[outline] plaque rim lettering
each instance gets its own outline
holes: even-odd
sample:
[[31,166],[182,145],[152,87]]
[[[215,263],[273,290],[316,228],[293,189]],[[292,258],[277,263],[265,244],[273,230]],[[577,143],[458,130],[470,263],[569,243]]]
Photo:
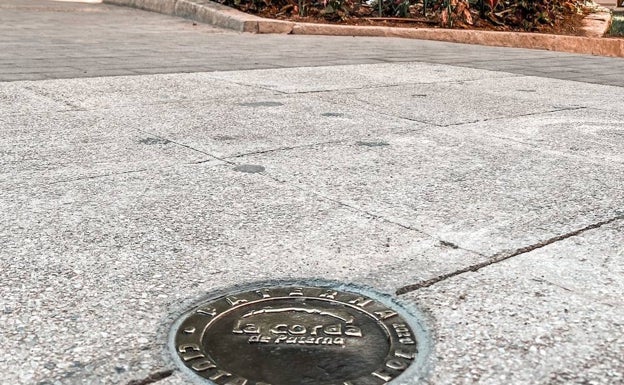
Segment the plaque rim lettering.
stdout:
[[[216,362],[204,345],[205,334],[215,325],[246,308],[254,309],[238,317],[238,328],[233,328],[233,335],[249,338],[249,344],[289,344],[293,347],[306,346],[316,349],[338,349],[349,343],[350,339],[362,339],[362,329],[350,319],[311,307],[301,308],[267,306],[263,309],[257,309],[257,305],[298,301],[328,304],[337,309],[350,309],[349,314],[354,312],[360,317],[368,317],[367,322],[375,324],[388,338],[388,349],[385,358],[375,367],[370,367],[369,374],[349,379],[338,378],[333,382],[319,382],[318,385],[335,384],[344,385],[400,383],[403,379],[415,384],[428,376],[432,346],[429,329],[421,312],[412,305],[405,305],[403,301],[367,287],[330,281],[264,281],[215,290],[194,301],[187,301],[188,306],[175,314],[176,318],[168,332],[167,358],[195,383],[207,385],[239,384],[246,385],[273,385],[248,379],[236,373],[230,373]],[[336,325],[322,325],[312,326],[287,323],[273,326],[271,333],[257,328],[257,324],[251,323],[240,325],[240,319],[265,313],[267,309],[277,312],[299,312],[336,318]]]

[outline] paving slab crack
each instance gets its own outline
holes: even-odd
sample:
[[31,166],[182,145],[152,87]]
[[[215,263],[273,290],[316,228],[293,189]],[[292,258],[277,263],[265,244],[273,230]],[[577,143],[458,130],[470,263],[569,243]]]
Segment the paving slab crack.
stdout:
[[[75,104],[67,100],[61,99],[57,99],[51,92],[47,92],[43,90],[34,89],[29,86],[24,86],[24,88],[34,94],[45,98],[53,102],[57,103],[61,103],[68,107],[70,111],[86,111],[86,110]],[[67,110],[63,110],[62,112],[67,112]]]
[[142,379],[132,380],[127,383],[127,385],[147,385],[155,383],[169,377],[173,374],[174,370],[173,369],[164,370],[152,373],[146,377]]
[[[427,125],[438,127],[444,127],[446,126],[422,120],[418,120],[413,118],[408,117],[394,114],[382,111],[386,107],[375,104],[363,99],[353,96],[353,100],[360,102],[366,106],[371,107],[373,110],[366,110],[370,112],[370,113],[398,120],[402,120],[410,122],[414,122]],[[339,102],[340,104],[349,106],[351,105]],[[406,130],[403,132],[409,132],[413,130]]]
[[[222,81],[228,83],[240,86],[242,87],[260,89],[266,91],[272,92],[276,95],[287,95],[291,93],[272,88],[268,86],[257,84],[252,84],[241,81],[236,81],[229,79],[225,79],[219,76],[208,76],[214,80]],[[245,72],[263,70],[272,70],[281,69],[284,67],[278,67],[280,68],[260,69],[234,70],[229,71],[225,71],[215,70],[206,73],[210,73],[231,72],[238,72],[236,71]]]
[[[483,79],[449,80],[444,80],[429,82],[418,82],[420,81],[410,82],[372,85],[368,85],[353,87],[347,87],[336,89],[333,88],[301,91],[286,91],[277,89],[261,84],[253,84],[242,81],[236,81],[223,78],[219,76],[212,76],[213,79],[224,81],[241,86],[258,88],[263,90],[270,91],[285,95],[327,94],[345,92],[371,90],[393,88],[407,86],[428,85],[437,84],[459,84],[475,82],[485,80]],[[497,79],[517,78],[524,75],[510,74]],[[250,70],[216,71],[211,71],[215,73],[222,72],[229,72],[240,71],[242,72],[255,71],[255,68]],[[320,66],[306,67],[308,68],[331,67],[340,67],[344,65],[327,65],[325,66]],[[283,67],[279,68],[273,68],[268,70],[277,70],[293,68],[294,67]],[[362,64],[355,64],[356,66],[363,65],[375,65],[380,63],[366,63]],[[403,62],[404,63],[419,63],[430,64],[425,62],[415,61]],[[256,69],[258,70],[264,70],[266,69]]]
[[465,267],[450,273],[444,274],[431,279],[414,284],[403,286],[396,290],[396,295],[403,295],[417,290],[423,288],[428,287],[445,280],[469,272],[475,272],[483,268],[532,251],[581,234],[587,231],[599,228],[619,220],[624,219],[624,215],[618,215],[618,216],[586,226],[582,228],[538,242],[534,244],[519,248],[510,252],[499,253],[494,255],[486,261]]
[[542,278],[532,278],[531,280],[539,283],[543,283],[557,287],[569,292],[573,292],[573,290],[566,287],[552,282]]
[[584,106],[575,106],[573,107],[566,107],[556,108],[551,110],[534,112],[522,114],[505,116],[487,118],[470,121],[454,123],[446,124],[437,126],[444,127],[449,127],[465,125],[469,124],[485,122],[501,120],[524,117],[532,116],[545,115],[566,111],[574,111],[586,109],[588,108]]
[[[327,93],[327,94],[353,91],[357,91],[372,90],[389,88],[394,87],[398,87],[404,85],[409,85],[413,83],[397,83],[398,84],[373,85],[369,86],[353,87],[349,87],[337,89],[310,90],[306,91],[301,91],[287,92],[287,94],[299,95],[316,94],[320,94]],[[421,84],[419,83],[414,83],[415,84]]]
[[55,181],[48,183],[48,185],[51,185],[63,183],[79,181],[84,180],[95,179],[112,176],[144,172],[148,169],[139,169],[137,170],[132,170],[119,172],[115,172],[81,177],[71,179],[67,179]]
[[349,140],[333,140],[329,141],[307,144],[300,145],[294,146],[289,146],[274,148],[263,150],[253,151],[245,153],[227,156],[222,159],[242,158],[243,157],[270,153],[282,151],[286,151],[305,148],[312,148],[318,146],[338,144],[345,143]]
[[[584,162],[594,164],[598,166],[604,166],[606,160],[616,163],[624,163],[624,159],[620,156],[613,156],[601,154],[579,154],[566,150],[543,148],[543,143],[525,141],[516,139],[510,136],[496,135],[486,131],[483,135],[505,142],[510,142],[518,144],[524,148],[531,150],[539,151],[544,154],[549,154],[558,157],[564,157],[571,160]],[[600,180],[595,180],[604,188],[609,188],[605,183]],[[585,143],[591,142],[586,139]],[[601,144],[597,142],[592,142],[599,145]]]
[[[384,107],[360,98],[354,97],[353,99],[364,104],[372,108],[374,113],[383,116],[390,117],[395,119],[424,124],[441,128],[454,127],[471,124],[485,122],[509,119],[532,116],[543,115],[566,111],[573,111],[587,109],[585,106],[578,106],[555,108],[551,110],[534,112],[523,114],[494,117],[446,124],[441,124],[429,121],[416,119],[407,116],[397,115],[381,111]],[[413,131],[413,129],[402,131],[405,133]]]
[[380,215],[369,212],[360,208],[330,197],[324,195],[312,190],[309,190],[300,186],[292,185],[285,181],[264,172],[265,176],[281,184],[286,184],[290,186],[306,193],[311,194],[323,200],[331,202],[358,214],[370,217],[376,220],[395,226],[397,226],[403,229],[416,232],[429,238],[437,240],[442,246],[461,250],[475,254],[486,258],[487,256],[477,251],[468,249],[451,242],[443,240],[420,229],[395,221],[391,220]]
[[[197,152],[228,164],[234,165],[234,162],[230,161],[225,158],[214,155],[210,153],[193,147],[162,136],[146,131],[140,129],[136,130],[144,134],[149,135],[154,138],[164,141],[188,149],[192,151]],[[202,162],[197,162],[197,164],[201,163],[205,163],[207,161],[200,161]]]

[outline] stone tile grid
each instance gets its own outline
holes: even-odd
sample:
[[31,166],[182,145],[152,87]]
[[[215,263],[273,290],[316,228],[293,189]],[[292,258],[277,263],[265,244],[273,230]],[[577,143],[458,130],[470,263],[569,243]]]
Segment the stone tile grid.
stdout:
[[0,121],[0,163],[2,167],[0,173],[0,191],[23,189],[43,184],[58,183],[70,180],[96,178],[106,175],[141,171],[171,166],[180,163],[192,163],[207,160],[208,156],[176,145],[168,141],[142,132],[134,128],[128,128],[128,121],[112,124],[106,113],[95,113],[91,111],[72,111],[6,116]]
[[[372,118],[377,111],[370,111],[367,105],[350,113],[343,105],[338,108],[346,113],[337,112],[334,106],[325,102],[306,107],[306,101],[278,97],[256,87],[239,85],[239,71],[227,75],[231,81],[212,80],[213,74],[168,75],[139,78],[94,79],[87,82],[76,80],[65,82],[56,81],[28,83],[27,89],[55,101],[61,101],[65,104],[74,104],[74,108],[107,109],[114,107],[114,111],[108,111],[107,120],[115,120],[114,126],[122,127],[133,122],[146,133],[155,132],[160,136],[200,149],[204,147],[207,132],[212,132],[214,136],[223,137],[219,132],[229,132],[227,144],[237,137],[233,134],[248,126],[250,132],[256,132],[255,138],[261,140],[266,126],[271,134],[264,142],[258,142],[250,149],[246,143],[235,153],[215,154],[219,156],[229,156],[302,144],[298,142],[280,140],[280,145],[271,145],[277,127],[272,124],[262,124],[267,119],[286,125],[282,129],[291,129],[304,123],[300,130],[307,137],[307,128],[301,116],[310,108],[330,125],[320,125],[329,129],[333,121],[337,124],[359,124],[367,134],[384,131],[419,127],[417,123],[402,122],[384,115],[385,122],[378,122],[381,130],[374,128],[372,122],[348,122],[356,116],[363,114]],[[384,71],[377,71],[378,66],[360,66],[359,71],[352,71],[351,65],[334,69],[309,68],[312,74],[330,77],[322,71],[346,73],[345,83],[354,80],[369,84],[365,76],[358,75],[360,71],[374,72],[373,78],[381,74],[381,78],[376,80],[377,92],[383,92]],[[408,78],[407,81],[416,81],[428,77],[427,81],[457,79],[469,79],[489,74],[457,72],[453,67],[432,70],[430,65],[421,64],[416,67],[425,74],[417,78]],[[256,108],[254,98],[264,97],[259,103],[272,100],[277,104],[286,104],[281,108]],[[138,103],[149,105],[161,105],[162,113],[155,113],[153,108],[138,111],[135,107]],[[251,119],[247,125],[238,115],[248,109]],[[279,71],[264,71],[267,79],[279,78]],[[136,96],[138,91],[152,89],[154,84],[158,84],[157,88],[140,98]],[[251,95],[237,102],[228,97],[242,94]],[[303,144],[308,145],[319,142],[317,135]],[[391,69],[396,70],[396,65],[381,65],[381,70]],[[237,114],[229,118],[220,111],[230,111]],[[85,96],[78,99],[71,97],[75,91]],[[439,73],[443,78],[431,78],[430,73]],[[344,115],[325,118],[322,113]],[[239,106],[239,110],[232,110],[229,105]],[[358,130],[358,135],[364,135],[363,130]],[[213,146],[204,151],[215,151]],[[175,132],[165,126],[174,127]],[[320,95],[320,100],[324,99],[325,95]],[[160,127],[166,127],[164,133]],[[333,130],[335,136],[339,131]]]
[[[553,188],[568,196],[567,178],[583,180],[585,192],[577,205],[578,221],[571,223],[565,215],[548,226],[539,225],[540,216],[510,217],[503,225],[526,221],[539,237],[516,240],[522,245],[618,214],[622,203],[619,107],[607,104],[608,93],[619,89],[588,86],[579,82],[566,91],[564,83],[545,82],[567,104],[584,107],[570,113],[570,134],[564,135],[567,113],[542,114],[518,120],[505,116],[477,124],[462,124],[437,131],[430,126],[405,124],[342,142],[234,159],[268,166],[264,176],[232,172],[232,166],[215,162],[190,165],[179,164],[186,157],[195,159],[191,149],[172,151],[138,146],[138,159],[148,163],[164,154],[169,165],[156,164],[145,171],[46,185],[34,175],[32,187],[2,191],[0,243],[9,246],[0,251],[0,270],[9,274],[11,285],[0,287],[0,325],[11,334],[0,334],[0,346],[15,346],[0,357],[0,366],[8,383],[124,384],[170,368],[162,356],[162,329],[179,301],[237,282],[283,276],[298,278],[316,274],[371,284],[388,292],[400,285],[421,282],[487,259],[440,242],[439,237],[462,244],[470,237],[440,232],[428,237],[405,228],[406,218],[383,212],[368,216],[361,206],[326,193],[329,199],[319,198],[319,186],[304,183],[342,166],[348,176],[358,170],[396,176],[379,168],[388,150],[411,148],[397,166],[414,169],[413,153],[449,155],[464,145],[467,154],[477,141],[476,152],[459,158],[467,173],[444,173],[431,186],[465,183],[489,156],[484,148],[492,144],[504,154],[547,154],[546,160],[503,159],[502,183],[518,183],[515,198],[529,200],[541,194],[550,200]],[[433,384],[490,383],[620,383],[622,374],[621,251],[621,221],[595,231],[597,239],[575,237],[415,292],[417,304],[426,306],[438,331],[437,347],[443,350],[432,378]],[[0,45],[8,69],[40,59],[43,72],[23,75],[33,78],[131,73],[146,66],[179,71],[180,55],[198,70],[249,68],[257,66],[356,64],[369,60],[434,61],[500,70],[501,62],[510,66],[505,71],[552,77],[576,77],[575,67],[586,74],[584,81],[620,84],[620,75],[598,75],[606,65],[616,74],[623,61],[523,50],[511,50],[404,40],[277,36],[265,37],[197,30],[187,22],[132,10],[109,9],[110,14],[89,31],[80,24],[62,23],[70,13],[48,12],[45,27],[37,17],[5,12],[7,2],[1,2]],[[63,111],[58,118],[81,114],[70,103],[71,89],[55,100],[54,87],[35,93],[16,83],[3,96],[9,107],[0,103],[0,124],[9,127]],[[134,98],[143,88],[130,90],[117,116],[105,120],[120,130],[134,109],[167,110],[157,97]],[[94,88],[85,87],[80,107],[106,114],[119,108],[119,99],[110,91],[88,100]],[[514,181],[504,172],[519,173],[546,164],[541,171],[562,181],[558,188]],[[77,70],[77,75],[47,73],[46,61],[63,54]],[[16,21],[31,24],[33,34],[20,52],[15,52]],[[534,96],[517,94],[520,103],[552,103],[541,89]],[[372,201],[400,212],[402,203],[394,195]],[[279,135],[272,131],[264,149],[282,141],[292,141],[288,129]],[[356,177],[343,196],[356,196],[368,180]],[[555,69],[530,69],[530,63],[542,60]],[[134,143],[144,136],[124,133],[121,142]],[[78,31],[91,37],[76,45],[71,34]],[[244,52],[263,54],[254,62],[245,61]],[[213,194],[226,203],[223,208],[205,198]],[[390,146],[368,147],[357,142],[387,142]],[[535,130],[509,130],[524,121]],[[306,153],[325,158],[310,166]],[[120,37],[129,32],[134,41],[119,45]],[[314,94],[314,105],[325,105],[324,95]],[[343,159],[332,153],[337,147],[346,150]],[[499,252],[504,241],[485,246]],[[187,99],[180,92],[170,106]],[[545,203],[538,208],[547,211],[558,205]],[[198,135],[197,143],[216,145]],[[125,158],[104,158],[112,165]],[[533,254],[526,265],[514,265]],[[178,372],[161,383],[179,379]],[[281,96],[294,104],[297,96]],[[10,147],[10,131],[3,131]],[[431,170],[444,170],[444,162]],[[163,262],[167,275],[157,268]],[[210,96],[199,96],[211,105]]]
[[5,121],[6,117],[13,114],[27,114],[52,110],[61,111],[72,109],[72,107],[60,101],[51,100],[28,89],[26,85],[32,83],[7,83],[0,86],[0,122]]
[[269,97],[273,93],[256,88],[212,78],[209,74],[196,73],[198,74],[160,74],[148,76],[133,77],[121,76],[113,78],[94,78],[87,81],[77,79],[42,81],[28,83],[23,87],[38,95],[78,109],[92,110],[115,109],[121,107],[132,108],[141,114],[141,105],[148,109],[150,105],[185,102],[197,103],[202,102],[208,103],[226,99],[239,98],[244,96]]
[[[346,106],[356,105],[365,108],[380,111],[389,115],[441,126],[509,118],[548,113],[556,113],[567,111],[572,115],[576,115],[575,109],[589,108],[607,111],[612,115],[612,120],[622,120],[622,107],[615,101],[624,97],[621,87],[585,84],[533,76],[505,76],[503,71],[498,77],[455,79],[451,76],[444,82],[400,84],[394,84],[375,90],[340,90],[341,92],[321,94],[319,96]],[[437,113],[436,109],[441,105],[445,105],[452,110],[444,114]],[[390,100],[388,94],[397,94],[402,97]],[[588,92],[592,94],[591,98],[586,97]],[[451,67],[454,71],[458,71],[458,67]]]
[[[508,118],[547,113],[577,107],[573,105],[558,105],[548,101],[539,101],[531,99],[521,99],[509,92],[502,92],[495,95],[477,80],[461,81],[462,80],[439,83],[402,85],[386,87],[374,90],[355,90],[328,95],[327,99],[344,106],[351,105],[411,121],[440,126],[449,126],[498,119]],[[506,78],[499,78],[498,85],[508,84]],[[443,112],[438,110],[443,104],[445,107]],[[390,99],[390,94],[396,98]]]
[[[372,285],[390,292],[398,282],[409,283],[411,278],[389,265],[421,254],[424,265],[420,273],[444,271],[478,257],[461,250],[451,250],[434,239],[357,212],[262,176],[233,171],[231,165],[188,165],[156,171],[43,186],[24,192],[4,194],[0,238],[3,245],[1,267],[7,278],[0,287],[0,323],[5,331],[0,338],[1,346],[13,346],[0,361],[6,379],[13,383],[122,383],[163,369],[162,344],[168,316],[181,308],[180,302],[225,285],[257,280],[318,277]],[[380,275],[373,283],[370,276],[360,276],[369,269],[377,270]],[[364,257],[367,269],[360,269]],[[18,364],[29,361],[28,368]]]
[[234,99],[224,99],[208,103],[174,103],[160,106],[156,109],[137,112],[134,108],[118,108],[107,113],[107,120],[114,126],[122,126],[125,122],[132,121],[141,126],[145,135],[153,135],[219,158],[238,163],[245,162],[240,157],[248,154],[280,151],[286,149],[315,146],[324,143],[337,143],[358,138],[362,140],[392,132],[400,132],[410,129],[427,129],[425,125],[384,116],[380,116],[365,109],[351,108],[346,109],[318,98],[309,98],[299,95],[274,95],[268,94],[244,96]]
[[[564,124],[567,122],[563,121],[563,125]],[[314,144],[314,141],[312,141],[312,144]],[[294,114],[297,115],[299,114]],[[273,148],[275,148],[274,146]],[[278,146],[277,148],[279,148]],[[538,78],[538,80],[539,80],[539,79]],[[148,126],[149,126],[149,125],[148,124]],[[166,136],[165,135],[165,137],[166,137]]]
[[429,384],[498,384],[502,383],[525,384],[614,384],[624,382],[624,367],[621,357],[624,350],[624,316],[621,299],[624,289],[620,278],[622,274],[624,221],[621,220],[473,272],[465,273],[403,296],[428,314],[436,350],[434,369],[429,380]]
[[[607,105],[599,100],[608,101],[611,95],[609,89],[602,96],[598,90],[595,94],[597,102],[584,102],[583,93],[562,95],[561,102],[568,103],[581,103],[587,105],[596,105],[594,107],[557,111],[549,113],[514,118],[514,125],[506,124],[507,119],[498,119],[461,125],[461,130],[449,132],[458,137],[465,137],[467,133],[474,136],[490,137],[506,141],[510,141],[517,145],[530,149],[537,149],[553,156],[563,156],[570,160],[576,160],[580,162],[591,162],[598,166],[607,164],[615,165],[624,163],[624,157],[621,150],[624,140],[624,128],[622,124],[624,117],[617,105]],[[558,102],[554,96],[540,95],[535,92],[528,92],[526,97],[536,99],[547,98],[554,102]],[[529,87],[526,91],[534,91]],[[606,111],[611,108],[616,111]]]
[[[615,216],[620,210],[624,192],[620,163],[583,162],[579,157],[559,153],[545,154],[540,148],[530,147],[507,140],[484,137],[480,134],[461,133],[461,128],[455,133],[446,133],[444,129],[431,129],[398,134],[386,134],[370,140],[387,144],[379,147],[368,147],[354,142],[322,145],[283,152],[252,155],[242,158],[245,162],[267,166],[267,173],[278,179],[389,220],[406,225],[474,251],[490,255],[523,247]],[[580,186],[576,180],[584,180]]]
[[425,63],[407,63],[401,64],[381,63],[377,64],[347,65],[327,67],[308,67],[288,68],[276,70],[235,71],[210,73],[208,76],[241,84],[245,84],[286,93],[302,93],[332,91],[345,91],[362,88],[367,90],[381,87],[386,88],[403,85],[427,84],[431,83],[436,84],[451,82],[465,82],[489,77],[503,78],[516,76],[500,72],[488,72],[480,70],[473,70],[459,69],[455,67],[442,65],[433,66]]

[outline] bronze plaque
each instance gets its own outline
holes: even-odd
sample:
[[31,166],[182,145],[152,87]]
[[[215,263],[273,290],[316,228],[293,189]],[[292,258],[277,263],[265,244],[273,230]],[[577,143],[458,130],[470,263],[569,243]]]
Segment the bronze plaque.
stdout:
[[377,385],[390,382],[405,371],[416,359],[418,352],[418,342],[411,327],[399,312],[378,301],[361,294],[319,287],[269,287],[241,292],[207,301],[189,313],[179,322],[172,339],[177,357],[182,364],[198,375],[216,384],[239,385]]

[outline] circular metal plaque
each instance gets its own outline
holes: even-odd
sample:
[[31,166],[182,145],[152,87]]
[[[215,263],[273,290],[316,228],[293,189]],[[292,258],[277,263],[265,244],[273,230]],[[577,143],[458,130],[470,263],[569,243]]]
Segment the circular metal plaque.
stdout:
[[404,372],[417,359],[419,342],[409,324],[401,313],[378,300],[354,292],[340,291],[331,288],[286,286],[282,287],[267,287],[241,292],[207,301],[184,316],[178,322],[171,338],[177,360],[192,372],[216,384],[239,385],[375,385],[388,383]]

